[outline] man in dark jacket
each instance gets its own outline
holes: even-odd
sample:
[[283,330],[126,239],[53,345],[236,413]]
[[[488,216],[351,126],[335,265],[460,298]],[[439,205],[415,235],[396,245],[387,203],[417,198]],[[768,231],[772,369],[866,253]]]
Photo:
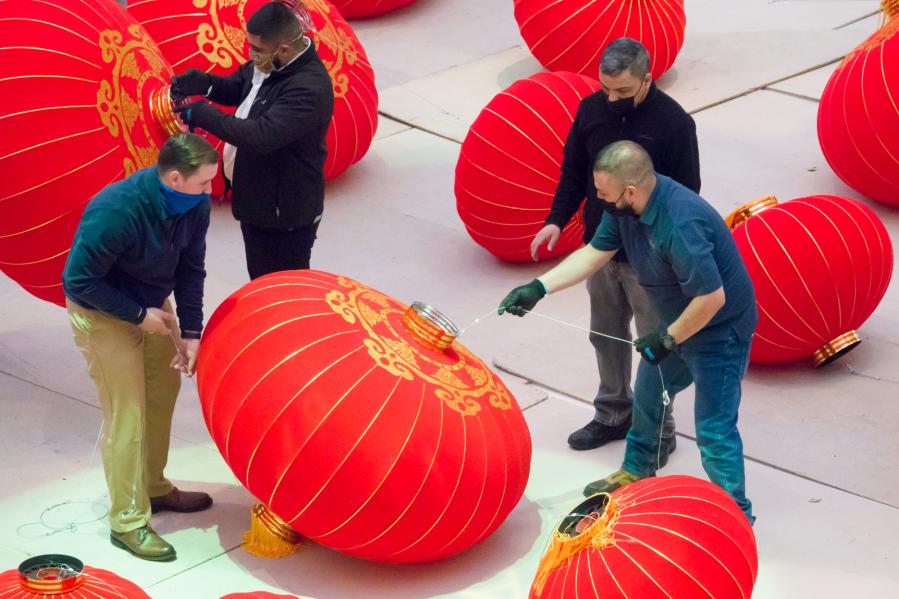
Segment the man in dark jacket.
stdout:
[[[598,201],[592,173],[593,161],[603,148],[615,141],[628,140],[638,143],[648,152],[658,172],[671,178],[697,193],[700,188],[698,149],[694,121],[675,101],[657,88],[651,80],[649,55],[644,46],[631,38],[619,38],[608,45],[601,58],[599,78],[603,89],[582,100],[565,145],[561,177],[545,227],[533,239],[530,249],[535,260],[542,244],[552,250],[562,230],[583,203],[584,241],[589,243],[603,218],[605,202]],[[595,414],[590,423],[570,435],[568,441],[572,448],[580,450],[593,449],[613,440],[624,439],[631,424],[633,393],[631,386],[631,354],[629,346],[592,333],[589,338],[595,350],[600,379],[599,389],[594,399]],[[659,321],[623,250],[608,267],[595,272],[586,280],[591,306],[591,330],[630,340],[630,320],[634,318],[638,337],[646,336],[659,328]],[[662,457],[663,466],[675,446],[674,422],[669,411],[666,417]]]
[[284,4],[272,1],[258,9],[247,22],[247,31],[252,59],[228,77],[218,77],[192,68],[172,80],[173,98],[201,95],[223,106],[239,106],[234,115],[224,113],[206,101],[198,100],[178,107],[182,118],[190,126],[208,131],[226,142],[223,157],[224,174],[232,186],[232,212],[242,227],[248,270],[251,279],[276,271],[309,268],[311,251],[323,210],[324,188],[325,138],[333,111],[334,100],[331,79],[308,34],[312,22],[300,4],[296,14]]
[[[180,387],[179,369],[189,377],[194,371],[203,324],[205,237],[209,223],[209,195],[219,156],[210,144],[197,135],[183,134],[170,138],[161,149],[157,166],[140,170],[124,180],[109,185],[91,200],[84,212],[63,272],[63,286],[75,341],[85,357],[91,377],[97,388],[104,418],[102,452],[110,499],[111,543],[145,560],[166,561],[176,558],[175,549],[155,533],[149,525],[151,511],[198,511],[211,506],[212,499],[207,493],[178,491],[164,476],[174,406]],[[168,298],[174,292],[177,308],[177,321]]]

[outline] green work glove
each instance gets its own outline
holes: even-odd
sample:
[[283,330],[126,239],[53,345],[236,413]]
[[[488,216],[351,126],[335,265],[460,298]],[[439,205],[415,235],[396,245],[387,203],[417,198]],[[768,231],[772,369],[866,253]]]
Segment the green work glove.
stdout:
[[505,311],[517,316],[523,316],[528,312],[545,296],[547,292],[542,282],[535,278],[533,281],[525,285],[517,287],[510,292],[499,305],[498,314],[502,315]]

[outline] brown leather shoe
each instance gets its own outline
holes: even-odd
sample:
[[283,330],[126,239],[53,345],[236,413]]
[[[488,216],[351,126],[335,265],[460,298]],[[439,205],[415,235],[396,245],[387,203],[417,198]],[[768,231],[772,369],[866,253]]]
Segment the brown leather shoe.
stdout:
[[125,550],[139,558],[152,561],[170,561],[176,559],[176,552],[173,546],[164,540],[147,524],[142,527],[126,533],[111,531],[110,536],[111,543],[115,546]]
[[175,488],[164,496],[152,497],[150,499],[152,511],[154,513],[165,511],[181,512],[185,513],[201,511],[207,509],[212,505],[213,501],[210,495],[204,492],[195,492],[183,491]]

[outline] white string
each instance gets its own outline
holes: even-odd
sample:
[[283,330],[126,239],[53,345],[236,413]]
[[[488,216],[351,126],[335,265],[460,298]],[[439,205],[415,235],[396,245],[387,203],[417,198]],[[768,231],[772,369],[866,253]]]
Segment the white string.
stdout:
[[492,315],[497,314],[497,308],[492,308],[491,310],[481,316],[477,318],[469,324],[461,329],[457,337],[461,337],[467,330],[484,319]]
[[630,345],[634,345],[633,341],[613,336],[584,327],[565,322],[546,315],[525,309],[525,311],[536,316],[543,318],[568,327],[578,329],[584,331],[606,338]]

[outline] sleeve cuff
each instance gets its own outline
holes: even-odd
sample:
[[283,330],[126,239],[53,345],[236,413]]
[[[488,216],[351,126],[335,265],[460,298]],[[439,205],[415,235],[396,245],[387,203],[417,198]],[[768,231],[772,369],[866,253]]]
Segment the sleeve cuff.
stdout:
[[184,339],[201,339],[202,331],[193,330],[185,329],[181,329],[181,337]]

